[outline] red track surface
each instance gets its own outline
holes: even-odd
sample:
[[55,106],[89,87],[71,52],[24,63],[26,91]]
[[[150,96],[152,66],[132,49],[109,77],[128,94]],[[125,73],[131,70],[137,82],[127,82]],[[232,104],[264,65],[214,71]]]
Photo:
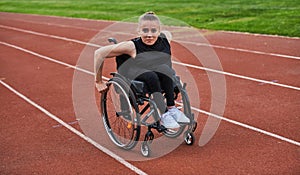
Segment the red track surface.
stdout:
[[[279,135],[296,143],[291,143],[244,127],[223,121],[211,141],[201,148],[197,143],[203,127],[207,118],[204,114],[200,114],[198,120],[199,126],[195,133],[196,139],[194,146],[187,146],[183,144],[165,156],[156,159],[145,161],[130,161],[131,164],[148,174],[300,174],[300,131],[300,80],[300,39],[225,32],[202,32],[214,47],[225,72],[227,72],[268,81],[275,80],[281,84],[293,86],[295,89],[265,84],[258,82],[230,76],[226,76],[227,93],[226,106],[224,117]],[[58,36],[87,42],[102,29],[113,23],[111,22],[86,20],[29,15],[1,13],[0,18],[0,61],[0,77],[2,81],[30,99],[67,123],[76,121],[72,99],[72,81],[74,69],[46,60],[7,45],[13,45],[75,66],[85,45],[48,36]],[[134,174],[136,173],[73,133],[10,91],[1,84],[0,89],[1,96],[0,125],[1,136],[0,149],[0,174]],[[201,109],[209,111],[211,100],[209,83],[205,71],[193,68],[189,68],[197,82],[201,99]],[[187,57],[188,53],[177,43],[173,43],[173,53],[177,58],[181,58],[181,62],[193,64],[193,60]],[[109,72],[114,71],[112,60],[106,62],[105,76],[109,76]],[[83,129],[76,122],[73,127],[80,131]],[[90,63],[93,53],[94,47],[91,51]],[[44,37],[37,32],[49,35]],[[32,30],[37,33],[27,33]],[[181,67],[176,64],[175,69]],[[140,156],[139,152],[135,153]]]

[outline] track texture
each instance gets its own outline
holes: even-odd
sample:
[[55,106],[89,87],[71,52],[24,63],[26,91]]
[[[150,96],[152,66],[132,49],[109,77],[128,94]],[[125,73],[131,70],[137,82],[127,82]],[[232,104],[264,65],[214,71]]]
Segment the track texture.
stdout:
[[[202,147],[198,146],[198,140],[208,115],[195,113],[198,118],[199,127],[195,133],[196,139],[194,146],[188,146],[183,143],[173,151],[163,157],[146,161],[129,161],[133,166],[137,167],[147,174],[300,174],[300,149],[299,145],[300,137],[300,80],[300,39],[230,32],[223,32],[201,31],[219,57],[224,72],[278,83],[294,87],[293,89],[226,75],[226,106],[224,117],[240,122],[289,139],[296,143],[291,143],[223,120],[211,141]],[[85,45],[64,38],[83,42],[87,42],[101,30],[113,23],[108,21],[101,21],[6,13],[0,13],[0,75],[1,81],[7,84],[79,131],[83,131],[76,119],[72,99],[72,81],[74,69],[42,58],[24,51],[30,51],[75,66],[80,55]],[[0,174],[137,174],[131,170],[115,159],[98,149],[17,96],[4,86],[0,85],[0,139]],[[210,87],[206,71],[195,68],[188,68],[196,80],[201,100],[201,106],[194,106],[209,111],[211,103]],[[177,42],[172,43],[173,53],[182,62],[192,65],[196,64],[191,54]],[[104,76],[109,77],[109,73],[115,71],[113,60],[106,60]],[[97,47],[91,47],[91,64],[93,52]],[[174,68],[180,70],[182,66],[174,64]],[[199,46],[199,49],[205,50],[207,46]],[[191,95],[192,104],[195,98]],[[188,93],[192,93],[192,89],[188,89]],[[103,40],[103,45],[108,43]],[[89,66],[88,71],[93,71]]]

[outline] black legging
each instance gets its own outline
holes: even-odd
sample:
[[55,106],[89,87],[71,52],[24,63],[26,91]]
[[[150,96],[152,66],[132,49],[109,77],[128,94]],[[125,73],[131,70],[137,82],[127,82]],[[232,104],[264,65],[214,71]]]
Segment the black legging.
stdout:
[[149,93],[153,95],[153,99],[160,110],[162,114],[163,113],[165,112],[166,108],[161,92],[164,91],[166,96],[167,106],[173,106],[175,105],[174,100],[174,94],[173,77],[175,73],[175,71],[169,66],[165,64],[160,64],[162,65],[155,66],[154,68],[148,69],[136,67],[135,66],[131,67],[125,71],[124,71],[120,73],[131,79],[133,79],[144,82],[146,84],[147,88],[149,91]]
[[174,100],[174,95],[173,80],[168,76],[160,72],[149,71],[144,73],[143,73],[136,78],[136,80],[141,81],[145,83],[150,94],[157,92],[161,93],[163,89],[163,92],[164,90],[166,96],[167,106],[173,106],[175,105]]

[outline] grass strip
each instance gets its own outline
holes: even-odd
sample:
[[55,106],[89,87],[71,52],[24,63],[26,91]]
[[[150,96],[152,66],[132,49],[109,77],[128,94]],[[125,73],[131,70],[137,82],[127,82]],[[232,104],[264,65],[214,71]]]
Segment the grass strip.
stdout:
[[94,19],[113,20],[119,21],[138,16],[147,11],[153,11],[160,15],[176,19],[184,22],[194,27],[202,29],[235,31],[286,36],[295,37],[300,37],[300,1],[298,0],[245,0],[156,0],[112,0],[108,1],[104,0],[41,0],[0,0],[0,11],[5,12],[10,12],[47,15]]

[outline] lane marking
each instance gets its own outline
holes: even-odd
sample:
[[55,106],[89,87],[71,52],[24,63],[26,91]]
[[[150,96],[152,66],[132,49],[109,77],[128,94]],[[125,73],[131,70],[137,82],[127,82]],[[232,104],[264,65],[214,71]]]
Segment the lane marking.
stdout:
[[297,146],[300,146],[300,142],[298,142],[294,140],[278,135],[261,129],[245,124],[237,121],[220,116],[203,110],[193,107],[192,108],[193,110],[219,119],[230,123],[236,125],[243,127],[256,132],[264,134],[268,136],[273,137],[280,140],[284,141]]
[[[30,20],[18,19],[14,19],[10,18],[10,20],[18,21],[23,22],[35,24],[39,24],[51,26],[57,26],[65,28],[71,28],[83,30],[96,31],[98,31],[102,29],[92,28],[82,27],[70,25],[54,23],[46,22],[34,21]],[[110,25],[116,21],[114,21],[96,20],[80,18],[71,18],[74,19],[78,19],[83,21],[84,22],[89,22],[91,21],[96,23],[100,22],[103,23],[107,23],[107,25]],[[56,17],[56,18],[60,20],[61,19],[66,18],[68,17],[64,17],[60,16],[62,17]],[[0,19],[9,19],[5,17],[4,18],[0,15]],[[54,17],[56,16],[47,16],[50,17]],[[2,12],[0,12],[1,15]],[[24,15],[23,13],[22,15]],[[38,14],[37,16],[39,16]]]
[[247,49],[237,48],[222,46],[209,44],[203,43],[198,43],[186,41],[182,41],[178,40],[177,42],[187,43],[188,44],[192,44],[200,46],[214,47],[215,48],[231,50],[236,51],[242,52],[246,52],[256,54],[271,56],[278,57],[293,59],[300,60],[300,57],[298,56],[287,55],[274,53],[270,53],[261,51],[249,50]]
[[270,35],[266,34],[254,33],[247,32],[231,31],[220,31],[220,32],[232,34],[249,35],[247,36],[263,37],[273,38],[277,38],[282,39],[280,38],[287,39],[300,39],[300,37],[292,37],[277,35]]
[[[221,119],[230,123],[246,128],[250,130],[264,134],[287,142],[295,145],[300,146],[300,143],[291,139],[283,137],[261,129],[245,124],[217,115],[203,110],[197,108],[192,106],[192,110],[208,115],[215,118]],[[6,43],[0,41],[0,44],[6,45],[6,46],[15,48],[16,49],[24,52],[29,53],[33,55],[56,63],[65,66],[81,71],[90,75],[94,76],[94,73],[87,70],[82,69],[60,61],[58,61],[52,58],[38,54],[36,53],[23,48]],[[102,77],[107,80],[109,79],[107,77]],[[270,84],[272,83],[270,82],[266,82]]]
[[[186,41],[178,40],[173,40],[179,43],[184,43],[191,44],[199,46],[203,46],[216,48],[228,50],[243,52],[251,53],[255,54],[271,56],[283,58],[293,59],[300,60],[300,57],[298,56],[288,55],[275,53],[271,53],[260,51],[253,50],[247,49],[238,48],[223,46],[210,44],[204,43],[198,43]],[[36,32],[18,28],[12,27],[10,26],[0,25],[1,28],[5,28],[7,29],[19,31],[21,32],[33,34],[43,36],[59,39],[66,39],[69,41],[75,42],[80,44],[89,45],[96,47],[102,47],[102,46],[94,44],[88,43],[81,41],[64,37],[57,36],[49,34],[39,33],[41,32]],[[126,34],[128,33],[116,32],[114,33]]]
[[[286,88],[296,90],[300,90],[300,88],[298,87],[283,84],[260,79],[250,77],[236,74],[222,71],[212,69],[194,65],[189,64],[180,62],[172,61],[175,65],[176,64],[197,69],[208,71],[225,75],[239,78],[244,79],[261,83],[268,84],[272,85]],[[74,42],[80,44],[86,45],[98,48],[103,47],[103,46],[95,44],[85,42],[74,39],[69,39],[69,38],[52,35],[42,33],[26,30],[21,29],[17,28],[0,25],[0,27],[12,30],[20,31],[21,32],[28,33],[41,36],[53,38],[66,41]],[[294,59],[300,59],[300,57],[298,57]],[[5,42],[0,42],[3,43]]]
[[[20,14],[22,15],[16,14],[20,16],[34,17],[38,18],[43,17],[55,19],[64,19],[77,21],[92,22],[99,23],[97,22],[112,24],[110,23],[116,22],[120,22],[118,21],[113,21],[97,19],[80,18],[76,18],[64,16],[51,16],[47,15],[29,14]],[[293,39],[300,39],[300,37],[293,37],[277,35],[266,34],[254,33],[246,32],[232,31],[218,30],[218,32],[233,34],[239,34],[253,36],[257,36],[270,38],[274,38]],[[74,26],[59,24],[56,23],[42,22],[30,20],[19,19],[13,18],[15,19],[10,18],[10,20],[20,21],[25,22],[38,24],[51,25],[70,27],[74,27]],[[99,31],[101,29],[94,29],[83,27],[79,27],[86,30],[95,30]],[[0,15],[1,13],[6,14],[10,14],[5,12],[0,12]]]
[[102,46],[95,44],[89,43],[74,39],[70,39],[70,38],[59,36],[48,34],[32,31],[18,28],[7,26],[5,26],[0,24],[0,27],[3,28],[11,30],[19,31],[20,32],[27,33],[40,36],[52,38],[60,40],[72,42],[84,45],[86,45],[94,47],[102,47]]
[[[278,80],[272,80],[269,82],[278,82]],[[263,85],[267,83],[261,83],[258,85]]]
[[50,112],[27,97],[19,92],[15,89],[6,83],[1,80],[0,79],[0,83],[9,90],[21,98],[25,101],[33,106],[45,114],[49,117],[57,122],[61,125],[65,127],[78,136],[94,146],[106,154],[114,159],[118,162],[122,164],[126,167],[138,174],[145,175],[147,174],[141,170],[128,162],[108,149],[104,147],[85,135],[68,124]]
[[286,88],[300,91],[300,87],[297,87],[283,84],[279,83],[276,82],[278,81],[271,81],[263,80],[255,78],[253,78],[236,74],[231,73],[217,70],[212,69],[199,66],[187,64],[185,63],[174,61],[172,62],[175,64],[180,65],[192,68],[199,69],[211,72],[222,74],[229,76],[235,77],[237,78],[244,79],[261,83],[266,84],[273,85]]
[[[216,31],[210,31],[213,32],[218,32],[226,34],[243,35],[245,35],[257,37],[272,38],[287,39],[292,40],[296,40],[300,39],[300,37],[295,37],[297,36],[292,37],[280,35],[272,35],[256,33],[245,32],[233,31],[218,30]],[[24,20],[23,18],[21,19],[13,18],[15,19],[10,18],[10,20],[19,21],[29,23],[46,25],[59,26],[59,27],[70,28],[80,29],[92,31],[98,31],[102,29],[94,28],[80,27],[71,25],[61,24],[56,23],[44,22],[29,20],[28,19]],[[61,19],[74,20],[80,20],[84,22],[93,22],[93,24],[101,22],[101,23],[109,25],[116,22],[123,22],[121,21],[112,21],[96,19],[96,20],[84,18],[77,18],[58,16],[41,16],[43,17],[48,17],[61,20]],[[40,16],[42,15],[38,15],[30,14],[30,15],[38,17],[42,17]],[[201,29],[197,29],[200,31],[201,33]],[[0,14],[2,13],[4,12],[0,12]],[[204,29],[205,31],[207,30],[205,29]],[[1,15],[0,17],[1,19]]]
[[[81,120],[79,119],[74,120],[76,121],[67,122],[68,125],[72,125],[76,124]],[[56,128],[58,128],[64,126],[60,124],[58,124],[51,127]]]
[[[0,41],[0,44],[2,44],[6,46],[11,47],[13,48],[30,54],[44,59],[61,65],[83,72],[94,76],[94,73],[89,71],[67,63],[60,61],[57,60],[49,57],[47,56],[42,55],[32,51],[22,48],[18,46],[7,43]],[[102,77],[106,80],[108,80],[108,78],[104,77]]]

